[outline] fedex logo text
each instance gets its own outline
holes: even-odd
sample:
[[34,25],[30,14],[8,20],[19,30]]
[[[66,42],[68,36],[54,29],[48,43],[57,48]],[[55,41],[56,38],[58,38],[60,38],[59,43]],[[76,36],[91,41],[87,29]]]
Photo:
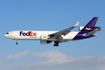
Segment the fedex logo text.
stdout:
[[93,28],[86,28],[86,30],[93,30]]
[[48,38],[45,36],[43,36],[43,38]]
[[20,36],[38,36],[36,35],[37,33],[32,31],[26,32],[20,31]]

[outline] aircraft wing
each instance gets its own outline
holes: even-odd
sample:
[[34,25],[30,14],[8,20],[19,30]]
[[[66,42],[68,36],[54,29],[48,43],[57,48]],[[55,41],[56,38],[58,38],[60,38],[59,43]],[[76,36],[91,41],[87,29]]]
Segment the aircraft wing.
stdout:
[[79,22],[78,22],[73,26],[71,27],[60,31],[49,35],[52,39],[55,39],[61,37],[61,35],[65,35],[64,36],[68,34],[72,29],[78,26]]

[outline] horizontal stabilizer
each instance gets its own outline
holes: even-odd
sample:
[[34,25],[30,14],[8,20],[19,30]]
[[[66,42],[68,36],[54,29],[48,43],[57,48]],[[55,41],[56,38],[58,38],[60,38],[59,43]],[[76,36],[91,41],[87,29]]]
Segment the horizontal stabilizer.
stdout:
[[97,31],[99,31],[99,29],[96,29],[86,34],[85,36],[89,36],[92,35]]

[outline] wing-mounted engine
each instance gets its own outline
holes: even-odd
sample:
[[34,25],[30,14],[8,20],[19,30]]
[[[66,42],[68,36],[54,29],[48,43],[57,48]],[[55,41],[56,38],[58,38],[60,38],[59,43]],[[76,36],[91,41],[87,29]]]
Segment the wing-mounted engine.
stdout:
[[48,44],[52,42],[50,41],[48,41],[49,36],[47,35],[41,35],[41,39],[40,44]]

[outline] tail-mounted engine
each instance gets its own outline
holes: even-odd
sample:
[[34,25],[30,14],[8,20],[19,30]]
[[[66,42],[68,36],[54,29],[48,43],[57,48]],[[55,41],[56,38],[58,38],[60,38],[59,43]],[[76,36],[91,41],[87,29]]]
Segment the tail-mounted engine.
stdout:
[[80,26],[79,29],[80,32],[84,27],[85,26]]

